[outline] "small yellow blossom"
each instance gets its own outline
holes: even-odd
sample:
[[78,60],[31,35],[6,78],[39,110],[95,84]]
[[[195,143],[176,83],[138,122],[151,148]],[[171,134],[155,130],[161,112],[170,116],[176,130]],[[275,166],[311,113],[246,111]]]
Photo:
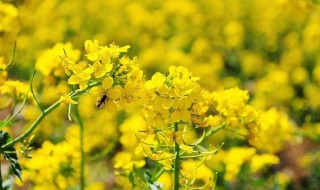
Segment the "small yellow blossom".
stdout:
[[61,96],[59,101],[63,104],[77,104],[79,103],[75,101],[71,98],[69,94],[66,94]]
[[91,77],[91,73],[93,72],[91,68],[84,68],[79,65],[76,65],[78,66],[74,68],[74,74],[68,79],[68,83],[71,84],[78,84],[80,88],[80,90],[84,90],[86,89],[88,85],[87,82]]

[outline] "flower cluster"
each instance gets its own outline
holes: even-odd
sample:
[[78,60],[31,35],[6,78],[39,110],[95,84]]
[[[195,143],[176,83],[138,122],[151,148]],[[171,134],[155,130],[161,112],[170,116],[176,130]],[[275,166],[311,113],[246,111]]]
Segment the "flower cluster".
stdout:
[[136,59],[131,59],[127,56],[120,57],[120,53],[127,52],[128,46],[120,47],[114,44],[110,44],[109,46],[101,46],[97,40],[92,41],[88,39],[84,44],[86,52],[86,56],[90,63],[84,62],[84,61],[77,63],[66,53],[63,58],[63,66],[67,75],[69,76],[68,83],[72,85],[75,84],[79,85],[79,90],[85,90],[91,82],[98,82],[99,86],[92,87],[90,91],[92,95],[96,97],[98,109],[104,106],[110,111],[119,109],[128,103],[136,102],[137,100],[143,74],[139,68]]

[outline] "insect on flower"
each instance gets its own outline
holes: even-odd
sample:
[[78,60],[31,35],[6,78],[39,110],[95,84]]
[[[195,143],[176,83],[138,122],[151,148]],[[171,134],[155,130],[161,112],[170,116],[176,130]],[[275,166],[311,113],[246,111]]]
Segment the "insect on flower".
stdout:
[[97,102],[97,106],[96,104],[97,108],[103,108],[104,107],[106,102],[108,98],[106,94],[104,94]]

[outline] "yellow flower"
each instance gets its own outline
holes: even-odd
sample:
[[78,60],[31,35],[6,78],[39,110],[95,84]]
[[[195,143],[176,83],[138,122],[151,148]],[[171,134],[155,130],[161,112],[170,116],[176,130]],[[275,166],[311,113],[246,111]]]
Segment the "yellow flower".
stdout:
[[86,89],[88,85],[87,82],[91,78],[92,68],[84,68],[80,65],[76,65],[73,71],[75,73],[68,79],[68,83],[71,84],[79,84],[80,91]]
[[23,99],[26,94],[27,96],[27,94],[29,87],[30,86],[24,83],[19,81],[15,81],[9,80],[7,82],[6,80],[2,86],[0,86],[0,93],[3,94],[8,95],[8,96],[20,99],[20,100]]
[[212,99],[214,103],[212,104],[217,104],[216,109],[225,116],[236,116],[238,111],[239,110],[244,106],[245,106],[246,101],[249,99],[248,92],[237,88],[232,88],[222,91],[217,91],[213,93],[212,94]]
[[292,133],[294,129],[293,125],[286,114],[274,108],[273,108],[261,113],[260,117],[257,120],[256,124],[249,125],[248,130],[249,128],[249,134],[248,138],[250,144],[261,150],[270,151],[268,152],[274,153],[280,151],[284,144],[292,138]]
[[69,96],[71,95],[65,94],[67,95],[63,95],[61,96],[59,102],[60,100],[61,104],[77,104],[79,103],[75,101]]
[[223,118],[217,115],[213,116],[211,115],[205,118],[205,120],[207,125],[205,126],[209,126],[216,127],[222,124],[223,122]]
[[162,74],[158,72],[156,73],[152,76],[151,80],[150,80],[145,83],[145,88],[148,89],[158,89],[162,87],[163,87],[164,83],[165,83],[166,79],[165,75]]
[[114,58],[119,57],[120,53],[124,52],[128,52],[126,51],[131,47],[127,45],[128,46],[120,47],[114,44],[110,44],[109,48],[107,48],[108,50],[108,54],[109,52],[110,57]]
[[189,111],[188,110],[192,103],[189,97],[185,97],[181,98],[175,98],[172,106],[174,110],[172,114],[171,113],[171,118],[172,122],[186,121],[190,121],[191,117],[191,115]]
[[61,76],[63,73],[63,69],[62,71],[61,65],[63,66],[67,75],[71,75],[70,70],[73,70],[75,63],[79,59],[80,55],[80,51],[76,49],[73,49],[72,45],[71,43],[61,44],[63,43],[59,43],[53,46],[53,48],[45,50],[41,54],[38,58],[36,64],[36,69],[40,71],[43,75],[48,75],[52,73],[56,76]]
[[96,78],[100,78],[104,76],[105,76],[106,73],[111,71],[113,67],[113,65],[109,63],[105,64],[104,64],[99,61],[95,61],[97,62],[94,62],[92,66],[94,75]]
[[[113,82],[114,82],[112,77],[108,76],[107,78],[106,76],[102,82],[102,85],[98,87],[94,87],[90,89],[91,94],[97,98],[98,105],[97,103],[97,106],[99,106],[98,104],[105,105],[108,109],[108,110],[112,112],[117,110],[118,108],[116,101],[120,99],[123,92],[123,88],[121,86],[117,85],[113,87]],[[103,96],[106,95],[104,102],[100,102]]]
[[86,52],[88,53],[86,54],[87,58],[91,61],[97,61],[99,58],[99,50],[101,49],[98,41],[96,40],[92,41],[90,40],[86,40],[84,44]]

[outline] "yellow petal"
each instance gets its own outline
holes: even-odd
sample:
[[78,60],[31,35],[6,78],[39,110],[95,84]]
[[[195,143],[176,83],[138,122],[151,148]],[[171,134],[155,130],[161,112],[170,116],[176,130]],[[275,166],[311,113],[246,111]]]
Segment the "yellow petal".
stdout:
[[80,90],[85,90],[87,87],[88,86],[85,80],[80,80],[79,83]]
[[68,79],[68,83],[71,84],[78,84],[79,80],[79,78],[77,76],[73,75]]
[[90,93],[94,96],[96,96],[100,98],[100,97],[102,94],[103,93],[101,88],[97,87],[93,87],[92,89],[91,87]]
[[86,40],[84,44],[85,48],[85,49],[87,52],[91,52],[95,51],[94,43],[90,40]]
[[112,64],[105,64],[105,72],[108,72],[112,70],[113,66]]
[[154,89],[155,87],[154,83],[151,81],[146,81],[145,86],[146,89]]
[[87,58],[91,61],[95,61],[98,60],[99,56],[97,52],[94,52],[86,54]]
[[107,90],[111,88],[113,84],[113,78],[111,77],[108,77],[104,78],[104,79],[102,83],[102,88],[105,90]]
[[118,89],[115,88],[108,90],[107,95],[107,97],[113,100],[116,100],[120,98],[121,96],[121,91]]

